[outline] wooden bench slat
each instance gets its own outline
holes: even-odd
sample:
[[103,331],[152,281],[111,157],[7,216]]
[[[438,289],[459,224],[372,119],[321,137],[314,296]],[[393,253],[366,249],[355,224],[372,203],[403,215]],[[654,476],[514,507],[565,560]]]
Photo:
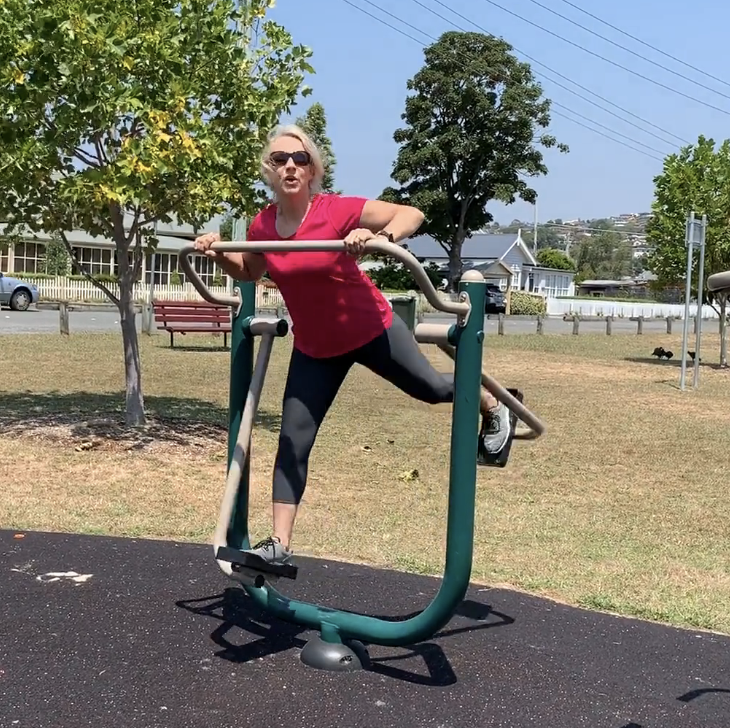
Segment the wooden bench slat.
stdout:
[[156,320],[197,321],[220,322],[230,321],[230,316],[223,316],[207,314],[187,314],[172,315],[156,313],[155,316]]

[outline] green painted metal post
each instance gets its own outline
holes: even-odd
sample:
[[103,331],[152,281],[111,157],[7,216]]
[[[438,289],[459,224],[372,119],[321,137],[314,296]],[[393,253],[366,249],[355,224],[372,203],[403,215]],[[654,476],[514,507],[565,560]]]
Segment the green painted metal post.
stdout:
[[[232,314],[229,401],[228,453],[227,462],[230,469],[253,371],[254,353],[254,337],[248,333],[244,324],[248,318],[255,314],[255,302],[256,288],[254,282],[237,282],[233,285],[241,294],[242,304],[239,311]],[[240,549],[249,548],[248,519],[249,487],[250,463],[248,458],[242,470],[241,482],[228,531],[228,546]]]
[[[404,621],[390,621],[355,613],[341,611],[287,598],[270,585],[262,587],[244,586],[249,595],[260,605],[278,618],[321,631],[321,638],[328,642],[337,642],[343,638],[390,646],[409,645],[428,639],[449,621],[468,589],[472,564],[474,517],[476,498],[476,463],[480,411],[485,282],[480,273],[468,270],[460,283],[459,292],[469,296],[473,312],[465,326],[454,329],[455,361],[455,392],[453,408],[446,557],[444,575],[439,591],[429,606],[417,615]],[[255,288],[240,287],[244,302],[232,335],[231,386],[231,413],[229,439],[229,463],[237,436],[253,365],[253,339],[243,332],[242,321],[254,312]],[[245,468],[245,479],[231,520],[230,545],[241,548],[249,547],[247,527],[248,499],[248,467]]]

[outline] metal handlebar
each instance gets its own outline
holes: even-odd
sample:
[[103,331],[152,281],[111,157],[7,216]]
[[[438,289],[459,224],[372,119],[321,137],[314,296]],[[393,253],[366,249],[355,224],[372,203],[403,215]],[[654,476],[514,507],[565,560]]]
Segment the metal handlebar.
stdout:
[[[456,301],[445,300],[440,297],[425,271],[414,255],[397,244],[388,242],[368,241],[365,245],[365,253],[381,252],[397,259],[411,272],[427,300],[436,310],[455,315],[463,322],[467,319],[472,307],[467,299]],[[217,252],[250,252],[254,253],[271,252],[316,252],[320,251],[337,252],[346,250],[344,243],[339,241],[301,241],[293,242],[271,241],[242,241],[214,243],[210,249]],[[203,298],[211,303],[236,307],[240,306],[240,299],[236,296],[217,296],[208,289],[192,266],[188,256],[197,250],[192,244],[182,248],[179,253],[179,261],[186,275]]]

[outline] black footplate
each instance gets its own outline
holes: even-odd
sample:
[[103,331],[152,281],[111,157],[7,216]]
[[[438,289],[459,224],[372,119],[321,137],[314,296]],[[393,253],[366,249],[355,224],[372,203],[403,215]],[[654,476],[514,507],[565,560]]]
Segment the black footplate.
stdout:
[[237,572],[244,569],[269,574],[273,576],[295,580],[298,573],[298,567],[291,564],[270,564],[261,558],[253,554],[246,553],[237,549],[229,547],[219,547],[216,553],[216,560],[229,562],[232,566],[232,570]]
[[[477,464],[481,466],[494,467],[505,467],[508,462],[518,419],[516,415],[510,411],[509,424],[510,431],[507,439],[501,450],[495,453],[488,452],[484,444],[486,427],[487,425],[485,417],[482,418],[482,425],[478,440]],[[523,393],[517,389],[507,387],[507,391],[521,403],[523,402]]]

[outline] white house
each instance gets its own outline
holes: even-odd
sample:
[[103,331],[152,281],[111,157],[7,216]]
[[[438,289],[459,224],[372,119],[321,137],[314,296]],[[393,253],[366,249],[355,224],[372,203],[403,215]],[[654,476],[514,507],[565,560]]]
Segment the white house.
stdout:
[[[203,232],[218,232],[223,217],[215,217],[196,231],[189,225],[177,223],[159,223],[157,230],[159,242],[154,256],[146,255],[140,277],[145,283],[150,284],[154,262],[154,284],[168,285],[173,272],[177,271],[182,283],[186,279],[178,264],[178,252]],[[117,271],[116,246],[112,239],[102,236],[94,237],[81,230],[72,230],[66,234],[70,244],[79,260],[91,275],[113,275]],[[24,242],[17,243],[6,250],[0,251],[0,271],[11,274],[34,273],[44,273],[45,248],[51,239],[49,234],[41,232],[27,235]],[[215,266],[211,260],[202,256],[194,256],[194,267],[207,285],[211,285],[215,274]]]
[[[521,237],[520,230],[515,234],[494,234],[478,233],[465,240],[462,249],[462,261],[465,267],[479,270],[491,278],[499,278],[501,289],[506,289],[511,274],[511,290],[523,290],[542,294],[550,297],[575,295],[574,272],[541,266]],[[422,235],[407,240],[408,249],[424,264],[435,263],[446,274],[448,270],[448,255],[442,246],[430,236]]]

